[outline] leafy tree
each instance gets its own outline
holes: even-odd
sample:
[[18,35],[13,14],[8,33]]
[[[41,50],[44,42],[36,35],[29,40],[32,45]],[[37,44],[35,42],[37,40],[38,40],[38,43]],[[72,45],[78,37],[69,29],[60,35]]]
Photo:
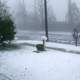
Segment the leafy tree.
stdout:
[[12,19],[10,14],[9,13],[8,9],[4,3],[0,0],[0,44],[3,44],[5,42],[10,42],[14,39],[15,35],[16,31],[15,33],[15,28],[14,23]]

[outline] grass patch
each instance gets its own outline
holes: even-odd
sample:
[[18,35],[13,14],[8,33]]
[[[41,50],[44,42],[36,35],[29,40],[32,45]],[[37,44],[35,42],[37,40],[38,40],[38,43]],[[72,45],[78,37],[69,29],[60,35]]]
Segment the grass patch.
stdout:
[[58,48],[48,47],[46,48],[51,49],[59,51],[66,52],[66,50],[61,48]]
[[59,48],[55,48],[47,47],[48,49],[52,49],[58,51],[66,52],[76,54],[80,54],[80,52],[78,51],[73,51],[75,50],[71,51],[73,50],[68,51],[65,49]]
[[76,51],[68,51],[71,52],[69,53],[80,54],[80,52]]
[[20,49],[21,46],[18,44],[4,44],[0,45],[0,51],[5,50],[13,50]]

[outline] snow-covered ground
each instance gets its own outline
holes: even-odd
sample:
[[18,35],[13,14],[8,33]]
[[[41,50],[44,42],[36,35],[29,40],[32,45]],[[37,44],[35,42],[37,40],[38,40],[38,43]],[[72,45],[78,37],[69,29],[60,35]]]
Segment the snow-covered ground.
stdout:
[[[35,41],[32,42],[33,41],[20,41],[16,43],[20,44],[20,42],[22,46],[21,49],[13,50],[7,51],[9,50],[4,51],[0,51],[0,80],[80,80],[80,54],[75,54],[64,52],[58,51],[51,49],[46,49],[46,51],[39,53],[35,53],[36,48],[32,46],[26,45],[26,43],[33,42],[32,43]],[[50,46],[50,42],[49,44],[46,44]],[[61,45],[59,43],[59,45],[55,45],[57,46]],[[35,44],[37,44],[36,41]],[[24,43],[25,43],[25,45],[23,45]],[[61,44],[62,45],[64,46],[65,45]],[[54,44],[53,42],[52,44]],[[68,47],[69,49],[69,46]]]
[[[79,53],[80,55],[80,46],[77,46],[69,44],[65,44],[52,42],[46,42],[45,45],[46,48],[57,50],[66,52]],[[38,41],[34,40],[19,40],[15,42],[21,44],[33,45],[31,46],[36,46],[36,44],[42,44],[43,43],[42,40]]]

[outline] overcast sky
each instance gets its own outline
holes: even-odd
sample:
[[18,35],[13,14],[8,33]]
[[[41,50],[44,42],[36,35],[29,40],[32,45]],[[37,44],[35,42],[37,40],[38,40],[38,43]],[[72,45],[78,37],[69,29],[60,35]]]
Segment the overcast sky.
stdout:
[[[65,14],[67,11],[67,1],[69,0],[48,0],[52,6],[55,14],[56,14],[58,20],[62,20],[60,21],[64,20]],[[6,0],[8,1],[8,5],[12,7],[13,11],[16,4],[16,2],[19,0]],[[31,0],[25,0],[25,3],[27,3],[27,8],[28,6],[30,10],[30,5],[32,4]],[[80,5],[80,0],[71,0],[76,2],[79,7]]]

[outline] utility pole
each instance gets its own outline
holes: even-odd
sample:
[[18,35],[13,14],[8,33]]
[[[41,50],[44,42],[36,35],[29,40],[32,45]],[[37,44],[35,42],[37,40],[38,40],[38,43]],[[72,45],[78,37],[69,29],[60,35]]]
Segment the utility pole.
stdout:
[[49,41],[48,32],[48,21],[47,8],[47,2],[48,1],[44,0],[44,7],[45,19],[45,36],[47,37],[47,41]]

